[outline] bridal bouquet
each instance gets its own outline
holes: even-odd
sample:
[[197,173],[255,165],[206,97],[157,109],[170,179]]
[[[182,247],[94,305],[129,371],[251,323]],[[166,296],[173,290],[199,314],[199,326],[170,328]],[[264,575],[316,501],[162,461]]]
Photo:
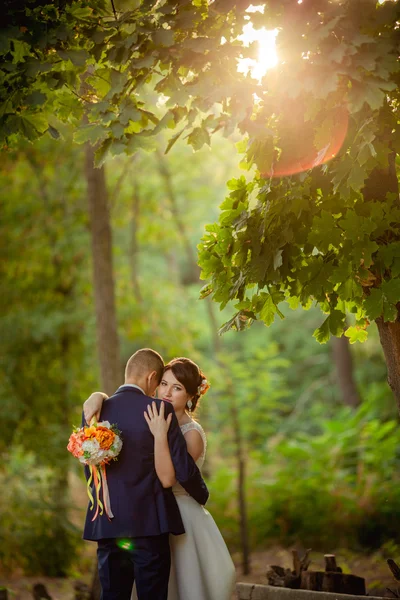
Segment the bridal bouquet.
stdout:
[[[95,489],[97,506],[92,521],[96,519],[98,514],[102,515],[104,509],[109,520],[114,517],[111,508],[106,475],[106,465],[116,459],[122,448],[122,444],[121,433],[115,425],[111,425],[107,420],[99,423],[94,423],[88,427],[75,428],[70,436],[67,450],[83,464],[87,465],[90,471],[90,476],[87,482],[87,489],[89,498],[91,502],[91,511],[94,508],[95,502],[91,489],[92,481]],[[100,493],[103,489],[103,502],[101,501]]]

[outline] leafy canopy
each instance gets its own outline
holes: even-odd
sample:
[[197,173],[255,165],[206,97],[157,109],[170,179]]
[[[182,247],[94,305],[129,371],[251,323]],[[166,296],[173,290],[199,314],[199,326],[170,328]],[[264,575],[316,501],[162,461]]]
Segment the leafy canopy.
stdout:
[[[96,160],[100,166],[109,154],[133,153],[140,148],[153,149],[160,130],[173,130],[167,151],[182,135],[195,150],[210,142],[210,135],[220,129],[226,136],[238,128],[243,139],[237,146],[249,175],[229,182],[230,194],[222,205],[219,222],[209,226],[199,248],[203,277],[212,281],[203,290],[223,306],[233,300],[238,311],[222,330],[242,328],[258,317],[270,326],[276,315],[283,316],[279,306],[284,301],[293,307],[317,302],[328,317],[314,334],[321,343],[343,331],[346,311],[355,312],[357,323],[346,331],[351,342],[366,339],[366,328],[373,319],[396,320],[400,289],[400,266],[399,209],[396,158],[400,145],[398,114],[399,100],[399,2],[366,0],[307,0],[300,4],[287,0],[269,0],[259,12],[247,13],[248,3],[217,0],[210,4],[202,0],[145,2],[115,14],[107,2],[60,1],[53,3],[6,3],[6,28],[2,30],[0,49],[2,55],[0,129],[6,146],[21,134],[32,141],[46,132],[57,137],[57,119],[75,124],[75,142],[98,144]],[[237,38],[250,18],[256,28],[278,29],[277,42],[281,63],[259,83],[237,71],[237,59],[254,56],[254,44],[245,50]],[[143,101],[143,90],[149,86],[163,101],[163,117],[156,116]]]

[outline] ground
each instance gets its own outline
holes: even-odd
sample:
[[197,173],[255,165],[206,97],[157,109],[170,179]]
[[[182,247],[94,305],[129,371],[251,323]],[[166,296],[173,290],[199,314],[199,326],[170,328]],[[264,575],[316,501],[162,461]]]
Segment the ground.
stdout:
[[[6,587],[9,591],[8,600],[32,600],[31,590],[33,585],[40,582],[44,584],[53,600],[74,600],[74,581],[79,580],[89,584],[95,561],[95,543],[83,542],[85,546],[76,571],[72,573],[68,579],[54,579],[40,576],[27,578],[17,574],[6,579],[1,577],[1,564],[0,568],[0,587]],[[386,591],[387,586],[393,590],[397,587],[386,563],[386,559],[390,557],[400,563],[400,556],[396,554],[400,549],[396,545],[388,546],[373,554],[365,555],[344,550],[332,551],[337,556],[337,564],[342,567],[344,572],[365,577],[368,596],[393,596]],[[285,549],[277,545],[272,545],[263,550],[254,551],[251,556],[251,574],[246,576],[242,574],[240,555],[232,555],[237,568],[237,581],[253,583],[266,584],[266,572],[269,565],[278,564],[284,567],[292,567],[292,561],[291,548]],[[71,473],[70,487],[73,491],[73,499],[72,506],[79,507],[84,507],[87,501],[85,487],[80,479],[75,475]],[[323,569],[324,562],[322,553],[311,553],[312,562],[310,568],[316,570]],[[70,515],[78,529],[82,529],[84,510],[77,509],[75,514]],[[304,549],[298,548],[300,556]]]
[[[73,584],[77,579],[89,583],[94,557],[91,548],[86,559],[81,565],[82,571],[73,573],[70,579],[58,579],[43,577],[25,577],[16,575],[8,578],[0,578],[0,587],[6,587],[9,591],[9,600],[32,600],[31,591],[33,585],[40,582],[44,584],[53,600],[72,600],[74,596]],[[373,596],[386,594],[386,586],[395,589],[396,585],[386,564],[385,551],[366,556],[352,553],[343,550],[336,552],[337,562],[345,572],[361,576],[366,578],[368,595]],[[275,546],[262,551],[254,552],[251,558],[251,574],[246,576],[242,575],[240,565],[240,557],[235,555],[234,559],[237,566],[237,581],[266,584],[266,568],[271,564],[278,564],[285,566],[291,566],[291,549],[285,549]],[[315,553],[311,555],[312,561],[311,568],[323,567],[323,555]]]

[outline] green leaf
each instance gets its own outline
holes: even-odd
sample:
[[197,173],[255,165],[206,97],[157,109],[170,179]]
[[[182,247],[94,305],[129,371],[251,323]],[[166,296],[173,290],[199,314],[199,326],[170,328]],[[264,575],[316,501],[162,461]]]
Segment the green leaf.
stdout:
[[109,153],[112,142],[111,138],[107,138],[100,146],[96,151],[95,154],[95,159],[94,163],[96,168],[100,168],[104,163]]
[[35,106],[39,106],[45,104],[43,103],[47,100],[47,96],[41,92],[37,90],[36,90],[30,94],[26,97],[26,102],[31,105]]
[[383,293],[381,289],[374,288],[370,290],[370,294],[364,302],[364,306],[367,317],[372,321],[383,315]]
[[329,316],[329,329],[332,335],[339,337],[342,335],[344,328],[346,315],[342,312],[338,310],[332,310]]
[[24,113],[21,118],[28,122],[41,134],[47,131],[49,127],[48,121],[46,117],[43,113],[28,114]]
[[63,60],[67,61],[67,60],[71,61],[74,66],[82,67],[85,66],[86,62],[90,57],[89,53],[84,49],[76,50],[71,49],[64,51],[62,50],[58,50],[58,54]]
[[326,343],[330,338],[329,315],[325,320],[321,326],[314,331],[313,335],[320,344]]
[[385,322],[395,322],[397,318],[398,314],[398,313],[397,309],[395,305],[390,303],[385,300],[383,306],[383,317]]
[[368,331],[365,329],[354,326],[352,326],[347,329],[344,335],[349,338],[349,340],[350,344],[354,344],[358,341],[362,343],[365,342],[368,337]]
[[296,310],[298,307],[300,302],[299,298],[295,296],[292,296],[286,299],[286,300],[289,306],[292,310]]
[[384,294],[388,301],[393,304],[397,304],[400,300],[400,279],[393,279],[384,282],[381,287]]
[[213,288],[211,283],[209,283],[205,285],[200,289],[199,296],[200,299],[203,299],[207,297],[213,292]]
[[204,144],[210,145],[210,137],[208,131],[202,127],[195,127],[191,133],[187,136],[188,142],[193,148],[196,151],[202,148]]
[[349,186],[353,188],[355,191],[359,191],[364,185],[364,182],[367,176],[366,170],[356,162],[352,168],[349,175],[347,182]]
[[264,322],[266,326],[270,326],[274,322],[276,311],[276,307],[270,294],[268,294],[263,306],[260,312],[260,319]]
[[14,48],[10,51],[13,56],[13,64],[21,62],[25,62],[25,57],[29,57],[31,54],[31,47],[27,43],[17,39],[11,39]]
[[183,133],[185,131],[186,127],[172,137],[169,141],[165,152],[166,155],[171,149],[176,142]]
[[173,45],[174,41],[174,34],[173,30],[169,29],[159,29],[153,34],[152,38],[154,42],[156,45],[160,45],[165,47],[169,47]]
[[82,144],[88,142],[92,145],[94,145],[99,141],[104,139],[108,134],[107,130],[105,128],[102,124],[94,123],[84,125],[77,129],[74,133],[73,137],[74,141],[78,144]]

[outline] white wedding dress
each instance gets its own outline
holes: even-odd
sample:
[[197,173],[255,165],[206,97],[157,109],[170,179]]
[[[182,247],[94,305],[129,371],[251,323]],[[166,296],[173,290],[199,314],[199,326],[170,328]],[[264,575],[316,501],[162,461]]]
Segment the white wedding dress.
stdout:
[[[172,488],[179,507],[186,533],[181,535],[170,535],[171,559],[171,568],[168,592],[168,600],[230,600],[234,591],[235,581],[235,567],[223,538],[214,520],[209,512],[195,501],[183,488],[179,483]],[[183,435],[195,428],[200,434],[204,444],[203,453],[196,462],[199,469],[203,466],[206,450],[206,437],[204,431],[198,422],[192,421],[181,426]],[[135,585],[131,600],[137,600]]]

